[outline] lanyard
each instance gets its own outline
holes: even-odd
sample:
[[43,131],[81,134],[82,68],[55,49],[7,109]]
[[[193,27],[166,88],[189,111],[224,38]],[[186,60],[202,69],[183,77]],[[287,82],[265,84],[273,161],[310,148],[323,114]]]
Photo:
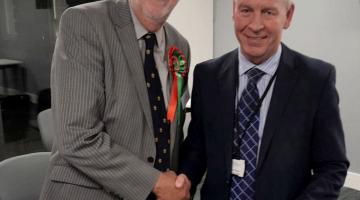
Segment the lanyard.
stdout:
[[[256,107],[250,115],[250,116],[246,122],[244,128],[244,129],[239,130],[240,132],[240,136],[235,136],[235,138],[238,142],[239,139],[240,137],[241,139],[249,127],[252,121],[256,114],[257,113],[258,113],[262,105],[263,101],[267,94],[277,75],[277,70],[278,72],[277,68],[274,74],[267,85],[265,90],[261,97],[257,100],[256,105]],[[235,146],[233,153],[234,154],[238,155],[240,152],[240,144],[239,142],[236,143],[239,144],[239,146]],[[239,120],[235,111],[235,120],[237,121]],[[237,84],[239,82],[238,78],[237,80]],[[238,87],[237,89],[238,92]],[[238,86],[238,84],[236,85]],[[238,104],[237,106],[239,106]]]

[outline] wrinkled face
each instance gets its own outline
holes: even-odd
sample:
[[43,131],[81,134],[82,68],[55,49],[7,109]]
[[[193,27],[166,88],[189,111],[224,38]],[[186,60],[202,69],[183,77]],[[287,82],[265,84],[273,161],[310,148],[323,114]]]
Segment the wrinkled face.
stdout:
[[259,64],[275,54],[280,43],[281,42],[282,30],[288,28],[290,24],[294,10],[294,4],[288,4],[288,0],[233,0],[233,17],[236,36],[240,44],[241,51],[249,60],[255,64]]
[[143,16],[140,16],[147,19],[145,20],[150,20],[154,22],[162,24],[164,23],[171,12],[176,5],[178,1],[179,0],[130,0],[130,3],[135,12]]

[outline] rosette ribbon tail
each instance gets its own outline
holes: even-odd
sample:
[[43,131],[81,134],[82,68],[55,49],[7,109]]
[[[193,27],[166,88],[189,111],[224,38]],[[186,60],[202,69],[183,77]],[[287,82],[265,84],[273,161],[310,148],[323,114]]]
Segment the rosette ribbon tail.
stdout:
[[173,122],[175,114],[175,111],[177,106],[178,90],[176,77],[178,76],[172,76],[174,77],[172,82],[171,91],[170,101],[168,107],[167,116],[167,120],[170,120],[168,121]]
[[167,119],[171,122],[173,122],[175,118],[175,112],[177,117],[177,123],[180,124],[181,108],[182,108],[181,104],[181,100],[184,81],[184,77],[186,77],[188,71],[188,67],[186,65],[186,61],[184,56],[180,50],[175,47],[171,47],[169,50],[169,60],[168,58],[169,64],[169,72],[171,72],[172,78],[171,92],[169,106],[168,104]]

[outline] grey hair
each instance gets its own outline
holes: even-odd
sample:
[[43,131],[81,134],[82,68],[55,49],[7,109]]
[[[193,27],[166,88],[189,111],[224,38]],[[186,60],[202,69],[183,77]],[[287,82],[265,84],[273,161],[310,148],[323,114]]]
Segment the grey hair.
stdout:
[[293,0],[285,0],[285,2],[287,6],[288,7],[290,7],[293,3],[294,5]]

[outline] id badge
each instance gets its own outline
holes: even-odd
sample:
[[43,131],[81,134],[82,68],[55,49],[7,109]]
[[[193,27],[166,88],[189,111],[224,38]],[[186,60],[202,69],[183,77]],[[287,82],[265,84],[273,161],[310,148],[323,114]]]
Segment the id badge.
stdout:
[[233,175],[237,175],[238,177],[242,177],[244,176],[245,168],[245,160],[232,159],[232,173]]

